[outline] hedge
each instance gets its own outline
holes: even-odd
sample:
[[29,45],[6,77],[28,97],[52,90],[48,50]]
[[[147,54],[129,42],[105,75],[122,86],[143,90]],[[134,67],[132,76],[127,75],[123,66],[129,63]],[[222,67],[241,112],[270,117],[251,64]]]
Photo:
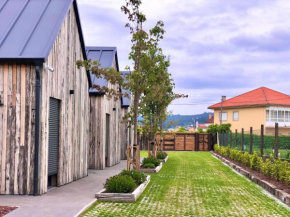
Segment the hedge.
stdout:
[[[284,135],[279,135],[278,138],[279,145],[279,149],[290,149],[290,136]],[[275,137],[276,136],[268,135],[264,135],[264,149],[274,149]],[[253,134],[253,148],[260,148],[260,135],[257,135]],[[249,148],[250,139],[250,135],[248,134],[244,134],[244,144],[246,147],[246,149]],[[241,133],[238,133],[237,136],[237,147],[240,148],[241,148]],[[232,148],[235,144],[235,133],[232,133]],[[226,134],[224,134],[220,136],[220,144],[222,144],[222,137],[223,135],[225,141],[226,135]],[[229,144],[230,142],[230,134],[229,132],[227,136],[228,142],[224,144]]]

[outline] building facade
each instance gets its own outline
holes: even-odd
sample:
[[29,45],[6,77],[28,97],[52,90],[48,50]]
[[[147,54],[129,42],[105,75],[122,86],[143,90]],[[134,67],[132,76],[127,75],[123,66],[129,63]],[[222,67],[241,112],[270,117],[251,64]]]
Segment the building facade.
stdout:
[[77,69],[76,60],[85,60],[86,56],[84,43],[76,0],[26,1],[9,0],[6,4],[0,6],[0,36],[1,40],[0,55],[0,179],[0,194],[30,194],[39,195],[47,192],[48,186],[60,186],[87,176],[87,146],[89,139],[89,96],[88,91],[91,85],[89,73],[84,69]]
[[262,87],[246,93],[232,98],[224,101],[222,104],[220,103],[210,106],[209,109],[213,109],[215,118],[214,121],[215,124],[220,124],[220,120],[222,119],[222,123],[230,123],[232,132],[236,130],[240,131],[243,127],[247,132],[252,126],[254,131],[258,131],[261,129],[261,125],[264,125],[266,134],[273,134],[275,123],[279,123],[279,130],[281,134],[290,134],[290,96],[265,87]]

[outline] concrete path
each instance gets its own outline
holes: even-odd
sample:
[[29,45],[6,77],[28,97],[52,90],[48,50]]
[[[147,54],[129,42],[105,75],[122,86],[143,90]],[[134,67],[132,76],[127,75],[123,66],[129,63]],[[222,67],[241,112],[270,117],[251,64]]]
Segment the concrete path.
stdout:
[[112,167],[107,168],[104,170],[90,170],[88,177],[83,178],[79,180],[63,186],[51,189],[45,194],[41,196],[24,196],[2,195],[0,197],[0,205],[19,206],[19,208],[5,216],[10,217],[50,217],[54,216],[63,217],[71,217],[75,216],[85,208],[91,204],[95,201],[94,194],[102,189],[106,179],[110,176],[117,174],[121,171],[126,168],[126,161],[121,161],[121,163]]

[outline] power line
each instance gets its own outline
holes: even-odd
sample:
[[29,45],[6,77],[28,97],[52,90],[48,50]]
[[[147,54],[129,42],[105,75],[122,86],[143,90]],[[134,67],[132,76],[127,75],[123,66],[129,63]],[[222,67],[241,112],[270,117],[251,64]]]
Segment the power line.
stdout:
[[[199,102],[195,103],[181,104],[170,104],[173,105],[199,105],[213,103],[215,104],[213,105],[221,103],[219,102],[215,102],[210,101],[206,102]],[[251,103],[254,101],[249,101],[249,100],[247,101],[231,102],[231,104],[247,103]],[[276,101],[285,99],[289,99],[290,101],[290,95],[289,97],[279,98],[280,99],[266,100],[271,102],[273,101]],[[264,100],[260,100],[260,101],[255,100],[255,102],[254,100],[255,104],[258,102],[264,102]]]

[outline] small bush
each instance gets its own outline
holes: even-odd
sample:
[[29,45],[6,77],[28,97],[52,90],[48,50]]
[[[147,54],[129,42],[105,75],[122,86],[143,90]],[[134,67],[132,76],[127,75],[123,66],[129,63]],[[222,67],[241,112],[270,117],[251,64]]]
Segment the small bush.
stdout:
[[117,175],[116,176],[110,177],[107,181],[105,185],[107,192],[112,193],[129,193],[134,191],[137,187],[137,185],[132,177],[129,176]]
[[160,165],[160,161],[156,158],[152,157],[147,157],[149,158],[144,158],[142,162],[142,165],[149,164],[150,163],[155,165],[155,167],[159,166]]
[[119,174],[124,176],[128,176],[132,177],[136,184],[139,185],[143,183],[143,181],[144,183],[146,179],[146,175],[143,173],[139,171],[135,170],[130,170],[132,171],[126,170],[124,170]]
[[144,164],[143,167],[146,168],[155,168],[155,165],[151,163],[146,163],[148,164]]
[[166,154],[163,152],[158,152],[157,155],[157,159],[162,159],[162,160],[166,158]]

